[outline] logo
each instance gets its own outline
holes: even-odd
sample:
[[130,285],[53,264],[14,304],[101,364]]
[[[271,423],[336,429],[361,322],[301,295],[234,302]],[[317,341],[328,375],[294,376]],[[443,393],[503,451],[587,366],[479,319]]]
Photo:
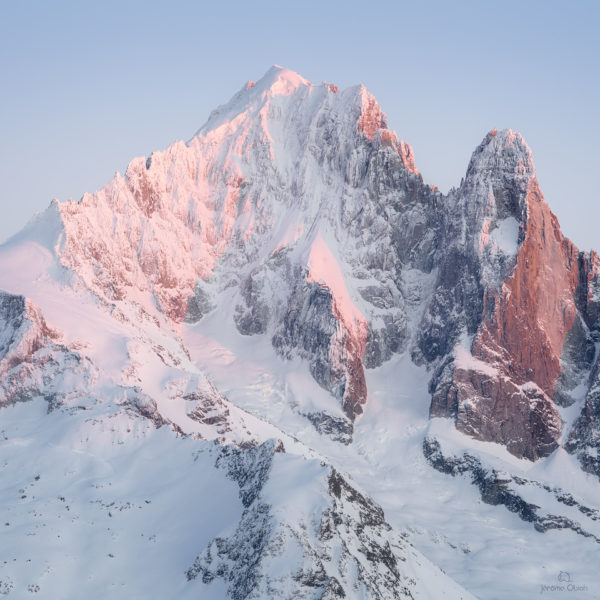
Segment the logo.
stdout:
[[540,590],[540,594],[548,593],[552,594],[555,593],[559,593],[563,594],[567,592],[575,593],[580,592],[588,592],[589,590],[588,586],[586,585],[577,584],[570,573],[566,571],[560,571],[557,576],[558,584],[542,584]]

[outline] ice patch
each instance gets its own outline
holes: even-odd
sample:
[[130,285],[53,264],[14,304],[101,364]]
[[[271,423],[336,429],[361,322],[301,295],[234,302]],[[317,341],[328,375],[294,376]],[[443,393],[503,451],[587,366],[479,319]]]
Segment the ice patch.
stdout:
[[458,344],[454,350],[455,361],[454,361],[456,368],[462,369],[466,371],[477,371],[488,375],[491,377],[498,377],[498,370],[494,367],[483,361],[472,356],[471,352],[461,344]]
[[493,249],[498,249],[503,253],[509,255],[513,255],[517,254],[518,244],[519,222],[513,217],[509,217],[498,222],[497,226],[489,235],[491,245]]

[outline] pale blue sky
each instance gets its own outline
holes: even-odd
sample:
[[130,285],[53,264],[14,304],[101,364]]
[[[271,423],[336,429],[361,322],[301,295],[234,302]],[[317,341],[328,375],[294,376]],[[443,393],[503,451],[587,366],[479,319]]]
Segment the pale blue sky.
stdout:
[[312,82],[332,81],[343,87],[361,82],[379,99],[392,127],[415,149],[416,163],[426,181],[445,190],[461,181],[472,151],[489,129],[509,127],[522,132],[533,151],[542,190],[566,232],[580,248],[600,247],[600,199],[595,179],[600,157],[600,1],[406,2],[332,2],[307,0],[295,3],[267,1],[242,2],[60,1],[2,1],[0,32],[0,204],[0,241],[20,228],[33,212],[44,209],[52,198],[76,198],[103,185],[134,156],[149,154],[177,139],[189,139],[216,106],[227,101],[247,79],[258,79],[274,62],[297,71]]

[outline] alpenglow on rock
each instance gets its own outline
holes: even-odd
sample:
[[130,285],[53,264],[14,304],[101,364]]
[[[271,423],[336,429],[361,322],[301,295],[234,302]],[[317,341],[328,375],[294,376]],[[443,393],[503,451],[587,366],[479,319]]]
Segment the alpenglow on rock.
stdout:
[[339,92],[333,85],[314,86],[293,72],[274,66],[257,84],[247,85],[227,104],[216,110],[192,139],[131,162],[124,177],[119,176],[97,193],[58,206],[64,231],[59,251],[60,261],[107,304],[129,299],[150,313],[156,307],[173,322],[196,321],[219,302],[219,296],[232,287],[236,290],[232,317],[242,335],[261,336],[284,358],[305,359],[315,380],[337,398],[350,424],[361,413],[368,396],[363,369],[377,367],[396,353],[409,351],[418,363],[426,363],[433,369],[431,415],[453,418],[458,429],[478,439],[503,443],[511,453],[533,459],[550,454],[558,445],[563,425],[556,407],[573,403],[572,391],[589,375],[595,356],[593,337],[597,329],[598,260],[596,254],[581,253],[565,238],[538,187],[530,151],[520,135],[509,130],[489,133],[474,153],[462,184],[445,196],[424,183],[415,166],[412,149],[387,128],[386,117],[371,94],[361,85]]
[[[330,82],[315,86],[294,72],[275,66],[216,110],[190,140],[133,161],[105,187],[76,201],[54,202],[0,249],[0,404],[8,423],[3,440],[25,445],[19,426],[28,428],[36,455],[48,452],[47,472],[70,492],[49,484],[30,498],[47,531],[80,540],[89,534],[104,561],[89,581],[111,574],[107,586],[125,585],[130,597],[143,596],[151,588],[176,597],[261,598],[470,598],[460,584],[491,598],[489,588],[459,577],[480,567],[468,543],[439,535],[445,523],[424,527],[419,518],[439,519],[438,495],[449,511],[478,511],[478,524],[494,521],[472,494],[455,494],[454,479],[441,484],[438,470],[476,485],[485,503],[504,506],[541,532],[561,528],[593,545],[600,539],[598,506],[552,478],[536,480],[555,456],[577,482],[600,478],[600,261],[595,252],[581,252],[565,237],[539,188],[531,153],[521,135],[510,130],[489,132],[474,152],[461,185],[445,195],[422,180],[411,148],[391,130],[377,101],[361,84],[341,91]],[[132,563],[146,552],[163,566],[143,581],[117,567],[118,550]],[[26,455],[0,445],[10,484],[29,502],[21,474]],[[64,577],[35,556],[53,597],[65,597]],[[21,566],[0,571],[0,590],[28,589]],[[503,520],[489,535],[489,553],[507,547]],[[433,501],[412,493],[425,480],[437,487]],[[73,510],[72,529],[56,511],[55,498]],[[129,468],[145,484],[145,499],[129,486]],[[63,562],[84,573],[86,565],[66,552]],[[76,466],[59,472],[56,466],[67,460]],[[449,578],[427,559],[438,558]],[[176,455],[186,471],[167,460]],[[26,521],[19,504],[12,514]],[[410,545],[419,542],[427,558]]]

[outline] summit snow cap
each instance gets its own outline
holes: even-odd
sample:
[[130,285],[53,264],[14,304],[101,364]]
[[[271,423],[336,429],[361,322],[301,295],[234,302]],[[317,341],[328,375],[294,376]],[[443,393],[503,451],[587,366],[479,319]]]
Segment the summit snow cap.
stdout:
[[264,100],[275,95],[290,95],[302,87],[312,87],[311,83],[296,72],[274,64],[257,82],[249,81],[225,104],[212,111],[206,123],[198,130],[194,136],[212,130],[228,120],[234,119],[238,115],[259,104],[263,104]]
[[516,175],[526,179],[535,175],[535,168],[531,151],[522,135],[518,132],[508,129],[499,130],[494,129],[488,133],[472,155],[467,172],[467,179],[476,177],[480,174],[484,175],[493,172],[506,176]]

